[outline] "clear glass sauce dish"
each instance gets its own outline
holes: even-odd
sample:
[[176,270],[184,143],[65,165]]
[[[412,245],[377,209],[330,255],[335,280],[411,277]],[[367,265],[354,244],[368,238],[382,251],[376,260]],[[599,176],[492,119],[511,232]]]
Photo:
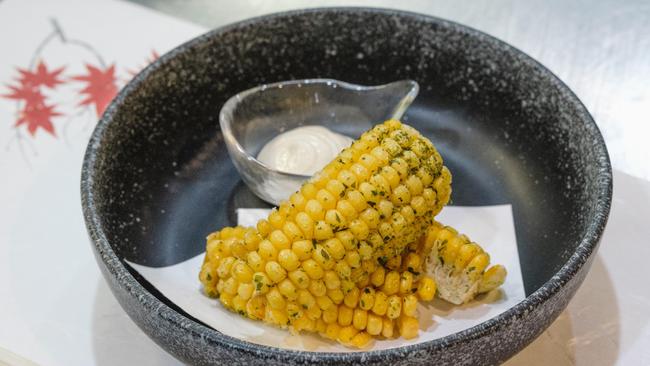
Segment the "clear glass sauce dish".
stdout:
[[242,92],[232,97],[225,103],[220,112],[220,124],[230,157],[246,185],[260,198],[270,203],[277,205],[298,189],[310,176],[282,172],[271,168],[255,158],[266,143],[281,133],[301,126],[318,125],[355,139],[375,124],[380,123],[388,119],[400,119],[419,92],[418,84],[411,80],[403,80],[377,86],[361,86],[331,79],[307,79],[286,81],[259,86]]

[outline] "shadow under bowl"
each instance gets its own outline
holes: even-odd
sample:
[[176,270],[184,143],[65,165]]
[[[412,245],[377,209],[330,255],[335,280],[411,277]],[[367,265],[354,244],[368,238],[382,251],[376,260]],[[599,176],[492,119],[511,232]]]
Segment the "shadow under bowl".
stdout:
[[[339,364],[491,364],[504,361],[530,343],[560,314],[582,282],[590,266],[609,213],[612,189],[612,173],[605,144],[591,116],[572,92],[548,70],[518,50],[481,32],[442,19],[392,10],[345,8],[295,11],[256,18],[214,30],[172,50],[142,72],[120,92],[101,119],[88,146],[82,172],[81,193],[85,219],[97,261],[113,293],[130,317],[155,341],[178,359],[191,364],[248,364],[271,365],[324,363]],[[286,79],[331,78],[371,86],[401,79],[415,79],[421,86],[420,94],[403,119],[434,141],[454,177],[452,203],[460,205],[512,204],[527,299],[504,313],[472,328],[433,341],[381,351],[342,353],[299,352],[249,343],[222,334],[193,319],[159,293],[126,264],[126,260],[149,266],[166,266],[192,257],[204,251],[205,235],[223,226],[235,224],[236,207],[268,207],[243,185],[228,156],[218,122],[219,109],[230,96],[253,87]]]

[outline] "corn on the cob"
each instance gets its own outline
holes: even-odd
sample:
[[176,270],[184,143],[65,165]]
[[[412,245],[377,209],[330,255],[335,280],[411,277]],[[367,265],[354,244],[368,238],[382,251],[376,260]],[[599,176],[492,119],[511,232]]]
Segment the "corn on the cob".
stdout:
[[403,336],[413,338],[417,333],[414,292],[426,299],[435,292],[435,285],[419,283],[422,255],[404,250],[418,242],[437,214],[448,201],[451,193],[451,176],[433,145],[412,128],[392,120],[377,126],[364,134],[293,195],[253,228],[225,228],[208,236],[206,256],[199,276],[207,295],[219,298],[224,306],[243,315],[297,331],[317,331],[346,345],[363,348],[375,336],[393,337],[396,328]]
[[425,271],[433,276],[437,285],[437,292],[439,297],[452,303],[457,304],[465,303],[473,299],[477,294],[491,291],[504,283],[507,273],[505,268],[501,265],[495,265],[488,268],[490,261],[489,255],[477,244],[473,242],[466,236],[458,233],[455,229],[436,222],[427,229],[423,251],[428,254],[426,258]]

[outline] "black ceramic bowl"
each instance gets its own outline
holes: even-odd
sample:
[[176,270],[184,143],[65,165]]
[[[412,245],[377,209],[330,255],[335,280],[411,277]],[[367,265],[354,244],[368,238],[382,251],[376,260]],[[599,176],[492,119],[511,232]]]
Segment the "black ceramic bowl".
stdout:
[[[92,137],[84,161],[81,187],[84,213],[97,261],[116,298],[134,321],[161,346],[182,361],[194,364],[259,364],[274,365],[321,363],[342,364],[493,364],[508,359],[538,336],[563,310],[583,280],[592,261],[609,213],[612,188],[611,168],[604,142],[593,120],[575,95],[547,69],[513,47],[472,29],[440,19],[399,11],[343,8],[289,12],[249,20],[209,32],[168,53],[137,76],[117,97],[100,121]],[[402,79],[417,79],[422,90],[404,120],[431,138],[439,148],[454,177],[453,203],[459,205],[512,204],[527,299],[503,314],[470,329],[434,341],[387,350],[344,354],[291,351],[244,342],[224,335],[196,321],[168,301],[125,264],[127,260],[151,266],[166,266],[202,253],[206,233],[233,222],[235,207],[262,205],[241,182],[226,153],[218,123],[218,110],[230,95],[263,83],[317,77],[330,78],[371,85]]]

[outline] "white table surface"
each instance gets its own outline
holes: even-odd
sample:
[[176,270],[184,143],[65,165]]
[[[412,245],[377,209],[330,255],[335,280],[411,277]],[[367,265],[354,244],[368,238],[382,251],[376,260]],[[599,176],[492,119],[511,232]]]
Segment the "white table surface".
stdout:
[[[467,2],[449,1],[268,1],[254,0],[232,2],[228,1],[138,0],[145,5],[208,28],[257,15],[296,8],[347,4],[354,5],[394,7],[430,14],[457,21],[487,32],[516,46],[539,60],[564,80],[587,105],[605,135],[616,172],[613,205],[609,223],[591,271],[568,308],[538,339],[507,363],[513,365],[650,365],[650,287],[647,282],[650,235],[650,150],[646,141],[650,135],[650,4],[644,1],[541,1],[533,2],[490,0]],[[17,202],[1,194],[0,210],[11,205],[17,218],[32,218],[43,225],[29,237],[20,237],[0,231],[0,364],[87,365],[175,365],[179,363],[148,339],[120,308],[98,271],[86,235],[75,220],[81,220],[78,197],[78,175],[58,176],[53,169],[45,169],[38,179],[52,179],[54,194],[42,194]],[[59,169],[78,170],[84,144],[76,144],[52,157]],[[42,206],[44,211],[35,215],[21,211],[21,204]],[[3,190],[20,184],[9,177],[0,179],[0,186]],[[142,9],[130,8],[129,17],[146,16]],[[0,33],[11,31],[7,23],[0,22]],[[0,1],[0,19],[6,6]],[[7,174],[6,165],[0,164],[3,174]],[[2,61],[0,55],[0,68],[7,67]],[[66,197],[77,197],[70,203]]]

